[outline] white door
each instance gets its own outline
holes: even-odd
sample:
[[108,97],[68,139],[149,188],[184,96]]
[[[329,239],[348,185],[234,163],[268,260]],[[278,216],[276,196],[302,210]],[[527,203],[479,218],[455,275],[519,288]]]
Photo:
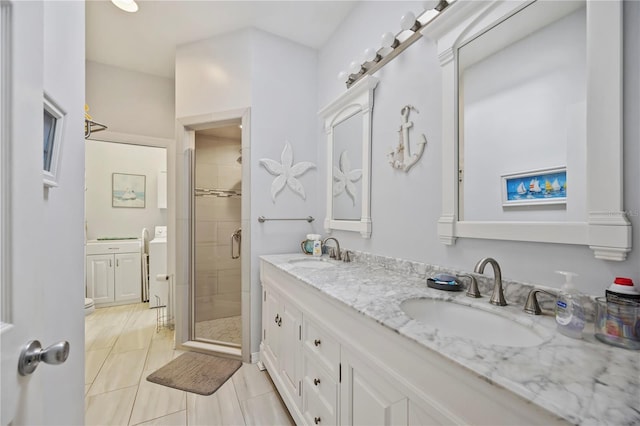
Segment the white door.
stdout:
[[[82,68],[84,61],[73,61],[74,66],[58,71],[71,76],[81,75],[76,81],[70,82],[68,92],[53,81],[45,66],[64,68],[66,55],[78,55],[73,39],[54,54],[51,45],[70,35],[79,39],[83,46],[83,34],[71,20],[78,20],[83,29],[84,5],[67,4],[56,8],[41,1],[0,1],[0,133],[0,359],[0,419],[2,425],[65,424],[83,424],[84,366],[83,306],[84,270],[82,221],[83,205],[83,165],[78,168],[63,158],[57,188],[43,190],[43,94],[45,86],[65,108],[68,120],[64,129],[66,140],[63,156],[74,160],[85,157],[82,135],[73,129],[81,127],[82,112],[71,111],[77,106],[81,110],[84,96],[84,84]],[[21,350],[30,340],[40,340],[45,347],[63,339],[72,343],[67,363],[57,365],[40,364],[32,374],[23,376],[18,373],[18,361]],[[61,31],[53,19],[58,20],[67,32]],[[58,37],[44,37],[55,30]],[[54,63],[54,55],[58,55],[58,64]]]

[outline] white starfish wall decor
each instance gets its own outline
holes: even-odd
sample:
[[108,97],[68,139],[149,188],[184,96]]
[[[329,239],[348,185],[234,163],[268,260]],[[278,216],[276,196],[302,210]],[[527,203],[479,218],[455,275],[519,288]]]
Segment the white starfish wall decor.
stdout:
[[333,177],[334,181],[333,190],[333,196],[336,197],[345,191],[352,200],[355,207],[356,202],[355,197],[356,188],[354,183],[360,180],[362,176],[362,169],[357,169],[351,170],[351,167],[347,152],[346,150],[341,153],[339,163],[339,168],[334,165],[333,172]]
[[281,162],[279,163],[275,160],[263,158],[258,161],[271,174],[276,176],[271,185],[271,196],[274,203],[277,195],[287,186],[293,191],[304,199],[307,199],[303,185],[297,178],[302,175],[310,169],[316,168],[316,165],[310,162],[300,162],[294,165],[292,147],[287,140],[281,155]]

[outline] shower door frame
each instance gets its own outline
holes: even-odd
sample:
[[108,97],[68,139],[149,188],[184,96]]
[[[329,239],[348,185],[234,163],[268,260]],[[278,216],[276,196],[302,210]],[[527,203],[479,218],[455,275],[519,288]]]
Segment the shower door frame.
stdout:
[[195,183],[195,131],[241,123],[242,127],[241,144],[241,151],[243,159],[241,191],[241,226],[245,235],[251,236],[250,219],[250,108],[239,109],[180,118],[177,119],[177,136],[176,163],[177,167],[176,200],[177,211],[176,224],[177,231],[175,305],[176,309],[175,324],[177,347],[191,350],[214,353],[239,359],[245,362],[252,362],[250,323],[251,325],[251,243],[250,238],[246,238],[241,247],[241,307],[242,339],[241,348],[219,344],[203,342],[195,339],[195,234],[195,199],[194,195]]

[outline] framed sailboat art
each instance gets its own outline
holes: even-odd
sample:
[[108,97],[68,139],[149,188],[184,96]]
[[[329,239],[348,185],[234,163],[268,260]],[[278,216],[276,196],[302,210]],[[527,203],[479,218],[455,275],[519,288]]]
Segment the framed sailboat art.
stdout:
[[567,180],[566,167],[555,167],[553,168],[541,169],[525,172],[508,174],[502,175],[502,204],[505,208],[506,206],[533,205],[566,204],[567,196]]
[[146,176],[144,175],[140,175],[117,173],[112,173],[112,207],[145,208]]

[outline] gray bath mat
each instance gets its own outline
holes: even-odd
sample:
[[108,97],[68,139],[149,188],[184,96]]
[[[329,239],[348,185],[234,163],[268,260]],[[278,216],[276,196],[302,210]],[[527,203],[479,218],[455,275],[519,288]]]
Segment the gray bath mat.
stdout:
[[242,365],[241,361],[193,352],[189,352],[179,356],[147,377],[148,381],[162,385],[202,395],[211,395],[235,373]]

